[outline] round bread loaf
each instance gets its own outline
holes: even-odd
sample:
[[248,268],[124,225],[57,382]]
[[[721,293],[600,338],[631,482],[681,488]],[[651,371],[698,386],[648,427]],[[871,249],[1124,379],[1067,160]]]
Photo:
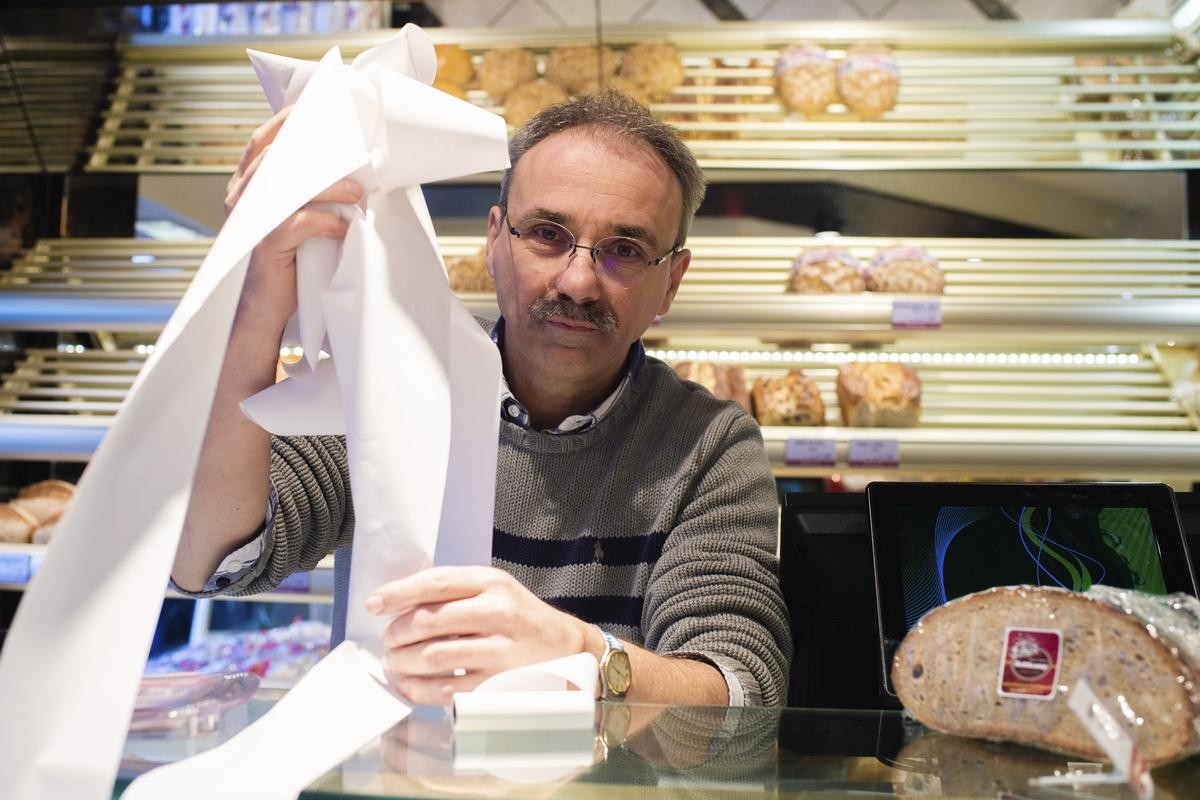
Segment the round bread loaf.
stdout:
[[920,412],[921,384],[917,373],[907,364],[850,362],[839,367],[837,381],[837,397],[844,425],[851,427],[912,427],[918,424]]
[[578,92],[588,82],[595,84],[598,80],[603,81],[616,73],[616,59],[612,49],[604,45],[598,49],[595,45],[567,45],[558,47],[550,51],[545,64],[545,78],[572,92]]
[[752,393],[754,415],[762,426],[819,426],[825,424],[825,408],[817,385],[800,370],[791,370],[784,376],[776,378],[759,377],[754,382]]
[[475,70],[470,54],[460,46],[455,44],[437,44],[435,48],[437,60],[436,80],[445,81],[460,86],[467,86],[473,80]]
[[578,90],[579,94],[588,94],[597,90],[601,85],[613,90],[620,92],[643,106],[648,105],[650,99],[642,86],[619,75],[615,75],[605,79],[603,85],[594,80],[583,82]]
[[781,100],[788,109],[810,115],[822,113],[837,99],[838,89],[837,67],[821,47],[811,44],[802,44],[789,47],[782,52],[775,66],[776,88]]
[[862,292],[867,288],[861,261],[846,249],[835,247],[820,247],[806,249],[790,268],[786,291],[794,293],[849,293]]
[[871,261],[866,273],[867,288],[872,291],[907,294],[943,294],[945,287],[945,275],[937,259],[923,248],[908,246],[895,246],[881,249]]
[[850,50],[838,69],[838,91],[847,107],[864,120],[876,119],[895,106],[900,86],[899,68],[889,49],[881,45],[863,45]]
[[[1183,757],[1200,746],[1200,667],[1135,616],[1082,594],[1059,588],[1020,586],[997,588],[959,598],[928,613],[903,639],[892,664],[892,681],[905,708],[926,726],[948,733],[1017,742],[1095,759],[1106,757],[1068,706],[1068,697],[1080,680],[1086,680],[1099,699],[1108,705],[1151,765]],[[1045,698],[1015,697],[1000,693],[1000,671],[1005,663],[1006,629],[1056,630],[1062,637],[1052,695]]]
[[30,542],[33,533],[39,524],[37,518],[26,510],[11,503],[0,504],[0,542],[25,544]]
[[480,86],[497,102],[502,102],[513,89],[537,78],[537,67],[535,58],[532,52],[523,48],[511,47],[503,47],[490,50],[483,57],[479,66],[478,73]]
[[518,128],[538,113],[548,107],[567,100],[569,96],[560,86],[545,79],[537,79],[514,89],[508,96],[505,102],[504,116],[510,126]]
[[641,86],[650,99],[661,99],[684,82],[684,67],[678,51],[673,44],[661,41],[649,41],[636,44],[625,51],[620,64],[620,76]]
[[466,100],[466,92],[462,85],[438,78],[432,84],[433,88],[437,89],[460,99]]
[[682,378],[699,384],[719,399],[737,402],[749,413],[751,409],[750,396],[744,371],[742,367],[736,365],[718,364],[708,361],[685,361],[674,365],[675,372]]
[[54,496],[67,501],[74,495],[76,488],[74,484],[66,481],[55,479],[49,479],[30,484],[22,488],[18,493],[18,498],[42,496]]
[[453,256],[445,259],[451,289],[456,292],[494,292],[496,286],[487,271],[485,250],[481,247],[475,254],[464,256]]

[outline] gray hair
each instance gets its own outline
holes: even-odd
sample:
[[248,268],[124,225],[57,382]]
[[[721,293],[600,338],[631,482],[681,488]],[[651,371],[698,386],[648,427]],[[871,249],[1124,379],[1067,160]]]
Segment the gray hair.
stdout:
[[682,194],[682,214],[674,247],[680,247],[684,242],[693,219],[704,197],[707,181],[695,158],[673,127],[657,119],[643,106],[619,91],[604,87],[596,91],[575,97],[541,111],[515,132],[509,142],[510,168],[504,172],[501,184],[499,206],[506,208],[513,172],[520,158],[536,145],[554,134],[577,128],[592,128],[648,147],[662,159],[678,181]]

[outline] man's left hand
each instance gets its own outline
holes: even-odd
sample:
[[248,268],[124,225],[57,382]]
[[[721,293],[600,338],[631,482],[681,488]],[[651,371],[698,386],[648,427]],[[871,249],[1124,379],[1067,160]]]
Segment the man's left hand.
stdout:
[[379,615],[395,615],[383,634],[387,651],[383,661],[397,691],[413,703],[447,704],[454,692],[472,690],[487,677],[505,670],[585,651],[589,628],[588,624],[543,602],[507,573],[493,567],[434,567],[380,587],[366,600],[369,612]]

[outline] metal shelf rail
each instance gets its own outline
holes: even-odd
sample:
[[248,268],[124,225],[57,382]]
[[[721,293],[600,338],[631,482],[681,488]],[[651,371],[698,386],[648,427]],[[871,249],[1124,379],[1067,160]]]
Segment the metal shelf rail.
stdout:
[[[1200,79],[1189,44],[1165,21],[1101,20],[1084,22],[955,24],[853,23],[726,23],[690,28],[644,26],[603,29],[605,40],[616,49],[647,39],[668,39],[680,49],[685,67],[685,83],[650,109],[679,128],[713,181],[810,170],[1040,169],[1162,170],[1200,167],[1195,118],[1200,109]],[[97,171],[228,173],[234,169],[249,135],[270,114],[243,50],[264,45],[258,40],[134,36],[119,46],[120,69],[86,168]],[[878,121],[864,121],[838,103],[811,120],[786,111],[774,93],[773,70],[782,48],[799,41],[816,41],[835,59],[857,42],[883,42],[893,46],[902,75],[898,105]],[[434,41],[460,44],[479,58],[490,47],[518,44],[534,49],[540,61],[554,45],[594,41],[592,28],[547,31],[430,29]],[[271,38],[270,50],[313,60],[337,44],[347,59],[395,34],[379,32],[338,37]],[[483,90],[468,87],[469,101],[503,112]]]

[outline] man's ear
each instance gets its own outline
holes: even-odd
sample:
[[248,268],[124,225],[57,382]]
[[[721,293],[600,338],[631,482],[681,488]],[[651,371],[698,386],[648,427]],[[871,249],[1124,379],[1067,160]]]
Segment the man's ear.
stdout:
[[687,249],[682,249],[671,258],[670,284],[657,312],[659,316],[665,315],[668,311],[679,288],[682,279],[690,264],[691,252]]
[[503,227],[502,220],[503,215],[499,206],[492,206],[489,213],[487,238],[485,246],[485,260],[487,272],[491,278],[495,281],[495,272],[493,264],[493,252],[498,242]]

